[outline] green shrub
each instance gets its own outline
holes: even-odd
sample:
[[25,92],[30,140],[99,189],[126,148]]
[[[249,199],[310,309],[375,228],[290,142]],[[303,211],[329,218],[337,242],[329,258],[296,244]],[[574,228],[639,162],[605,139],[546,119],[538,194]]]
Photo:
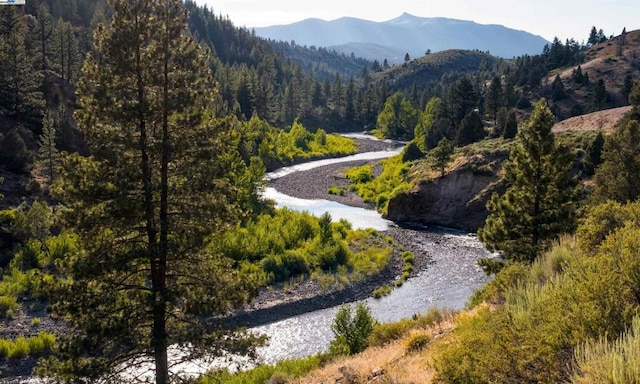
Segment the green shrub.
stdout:
[[370,346],[382,346],[392,341],[398,340],[406,335],[409,331],[415,327],[415,321],[411,319],[402,319],[396,322],[388,323],[376,324],[368,340]]
[[21,305],[17,302],[17,297],[10,295],[2,295],[0,298],[0,318],[12,318],[13,314]]
[[507,290],[515,287],[529,277],[529,270],[526,264],[520,263],[511,263],[506,265],[503,269],[498,272],[492,280],[473,293],[468,302],[467,307],[471,308],[485,301],[491,303],[502,303],[504,300],[504,295]]
[[373,172],[371,164],[351,169],[346,173],[347,178],[353,183],[366,183],[373,180]]
[[566,382],[572,374],[568,360],[575,348],[590,340],[619,335],[628,327],[634,314],[639,310],[637,288],[640,283],[640,229],[626,225],[607,236],[596,252],[588,257],[561,241],[544,259],[538,261],[539,265],[531,270],[513,265],[507,266],[495,279],[504,279],[509,274],[518,277],[516,282],[499,282],[493,286],[495,295],[503,298],[504,304],[490,311],[488,307],[480,307],[475,315],[462,316],[447,342],[440,344],[434,359],[438,380],[445,382],[483,383],[490,382]]
[[409,168],[408,164],[402,162],[402,155],[397,155],[382,161],[382,172],[377,177],[373,178],[373,169],[370,165],[354,168],[347,172],[347,176],[352,184],[350,185],[349,189],[357,193],[366,202],[375,204],[380,212],[385,212],[390,199],[408,190],[410,186],[406,179]]
[[352,317],[352,308],[349,304],[342,305],[336,314],[331,328],[334,334],[335,338],[331,343],[332,349],[339,349],[350,354],[355,354],[363,351],[368,345],[368,337],[372,332],[376,322],[372,315],[368,306],[364,303],[358,303],[355,307],[355,313]]
[[405,251],[401,256],[404,262],[408,264],[413,264],[415,259],[414,255],[413,253],[409,251]]
[[408,353],[415,353],[420,351],[426,347],[430,341],[430,336],[423,334],[419,334],[410,337],[406,342],[406,349]]
[[371,334],[368,339],[370,346],[382,346],[392,341],[398,340],[408,334],[411,330],[420,328],[425,329],[441,323],[443,321],[452,317],[454,313],[448,310],[442,310],[435,308],[431,308],[424,314],[416,314],[410,319],[402,319],[396,322],[390,323],[376,324]]
[[596,384],[600,383],[623,384],[640,384],[640,317],[636,316],[633,320],[631,327],[616,340],[609,341],[606,337],[602,337],[597,341],[590,341],[576,348],[574,356],[576,362],[571,382],[575,384]]
[[605,239],[609,235],[619,228],[628,225],[640,227],[640,203],[636,202],[634,203],[622,204],[613,201],[609,201],[589,208],[586,217],[578,228],[576,234],[578,245],[581,251],[587,254],[594,254],[599,246]]
[[391,286],[386,285],[377,288],[373,291],[372,296],[377,299],[381,298],[390,294],[393,289]]
[[297,359],[293,359],[280,361],[274,365],[259,365],[253,369],[232,374],[227,371],[218,371],[209,373],[196,381],[200,384],[251,384],[280,383],[284,379],[293,379],[298,377],[319,367],[322,362],[325,358],[323,355],[313,355],[313,356]]
[[345,195],[345,189],[337,186],[332,186],[328,189],[327,193],[332,195],[343,196]]

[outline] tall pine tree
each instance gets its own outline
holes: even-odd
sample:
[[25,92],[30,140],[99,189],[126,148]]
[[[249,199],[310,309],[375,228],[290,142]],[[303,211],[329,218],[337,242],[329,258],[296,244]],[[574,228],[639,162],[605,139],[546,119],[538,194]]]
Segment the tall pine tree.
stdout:
[[[61,266],[70,278],[56,286],[52,293],[52,311],[66,320],[68,328],[60,340],[58,353],[43,365],[40,372],[63,381],[135,382],[138,376],[121,377],[123,368],[138,369],[146,365],[158,384],[180,381],[168,368],[171,364],[235,353],[247,354],[253,351],[252,338],[242,333],[224,329],[215,319],[244,301],[253,285],[235,272],[230,261],[207,247],[207,235],[232,227],[249,209],[256,178],[248,173],[237,152],[238,141],[231,120],[214,118],[212,111],[214,92],[207,54],[186,33],[186,12],[179,0],[112,0],[114,15],[110,27],[100,27],[96,34],[94,57],[87,58],[78,87],[78,124],[91,149],[91,157],[73,156],[64,163],[65,171],[53,189],[69,208],[68,225],[77,232],[84,247],[83,252],[69,257]],[[179,349],[169,361],[168,350],[171,345]]]
[[56,170],[60,163],[61,157],[56,145],[56,133],[55,120],[51,112],[47,111],[43,118],[43,126],[42,133],[39,140],[38,160],[45,173],[50,183],[54,181],[56,174]]
[[32,65],[32,60],[28,55],[25,43],[26,29],[24,24],[16,10],[17,7],[3,6],[0,10],[0,112],[13,119],[19,124],[31,127],[40,124],[44,102],[41,86],[43,77],[41,71],[35,71]]
[[571,232],[575,224],[576,187],[574,181],[568,176],[572,161],[571,154],[556,143],[552,131],[555,119],[545,99],[541,99],[536,105],[529,121],[521,127],[511,150],[510,157],[504,165],[505,177],[509,186],[504,195],[500,196],[494,194],[487,205],[489,215],[484,226],[478,230],[478,237],[491,250],[497,250],[508,260],[532,262],[559,234]]
[[622,203],[634,202],[640,198],[640,123],[636,120],[630,120],[617,127],[615,131],[606,137],[602,154],[603,163],[596,170],[595,177],[596,185],[594,197],[600,201],[613,200]]

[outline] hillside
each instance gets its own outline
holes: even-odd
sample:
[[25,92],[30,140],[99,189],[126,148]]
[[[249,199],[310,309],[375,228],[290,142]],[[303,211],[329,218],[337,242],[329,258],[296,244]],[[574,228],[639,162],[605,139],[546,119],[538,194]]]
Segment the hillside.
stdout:
[[[553,82],[558,75],[561,79],[566,93],[566,97],[554,101],[555,113],[560,120],[600,109],[609,109],[629,105],[625,93],[625,81],[640,79],[640,30],[628,32],[625,36],[620,35],[599,44],[592,46],[582,53],[583,61],[578,65],[564,67],[551,71],[542,81],[541,86],[536,94],[553,99]],[[600,106],[596,101],[596,91],[597,83],[602,80],[606,91],[606,95]],[[582,75],[578,76],[578,66]]]
[[396,65],[381,72],[373,74],[372,78],[378,81],[382,81],[396,89],[408,89],[415,84],[422,85],[429,82],[440,81],[443,75],[449,73],[456,73],[460,74],[471,73],[478,71],[482,69],[491,68],[496,64],[503,60],[490,54],[478,51],[462,50],[447,50],[441,52],[433,53],[419,57],[401,65]]
[[601,111],[594,112],[587,114],[573,117],[556,123],[553,129],[554,132],[573,131],[593,131],[597,130],[612,131],[618,120],[622,118],[624,114],[631,110],[631,106],[625,106]]
[[[442,18],[432,18],[418,17],[406,13],[398,17],[384,22],[376,22],[349,17],[345,17],[331,21],[316,19],[308,19],[292,24],[255,28],[256,34],[261,37],[285,41],[295,40],[296,44],[330,47],[340,51],[339,46],[347,44],[354,54],[372,60],[388,60],[393,63],[399,63],[404,60],[404,56],[397,57],[396,53],[400,51],[414,57],[422,56],[428,49],[434,52],[452,49],[463,49],[487,51],[500,57],[509,58],[526,54],[539,54],[547,41],[541,37],[522,31],[511,29],[498,25],[482,25],[470,21]],[[367,44],[375,44],[389,48],[387,52],[369,52]],[[361,48],[355,44],[364,44]]]

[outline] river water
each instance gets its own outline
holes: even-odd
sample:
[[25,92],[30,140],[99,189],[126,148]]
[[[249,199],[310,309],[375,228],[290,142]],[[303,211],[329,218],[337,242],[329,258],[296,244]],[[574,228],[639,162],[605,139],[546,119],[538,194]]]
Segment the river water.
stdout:
[[[418,313],[424,313],[431,307],[461,309],[475,289],[487,282],[488,278],[477,265],[477,259],[492,256],[476,238],[475,235],[443,228],[414,228],[405,230],[411,235],[413,244],[429,255],[431,262],[429,267],[382,299],[367,299],[366,301],[376,319],[380,322],[391,322],[406,318]],[[260,349],[259,354],[263,362],[272,363],[284,359],[306,356],[326,350],[332,338],[331,323],[339,307],[334,307],[304,314],[254,328],[253,331],[265,334],[269,337],[269,345]],[[264,193],[264,197],[275,200],[279,207],[287,207],[297,210],[306,210],[317,216],[329,211],[334,220],[345,219],[349,220],[355,228],[372,228],[383,231],[394,223],[384,219],[376,211],[348,206],[325,200],[310,200],[295,198],[279,192],[272,188],[267,188]],[[370,160],[386,158],[399,153],[400,148],[392,151],[370,152],[342,158],[317,161],[280,169],[267,175],[270,180],[302,170],[307,170],[326,165],[358,160]]]

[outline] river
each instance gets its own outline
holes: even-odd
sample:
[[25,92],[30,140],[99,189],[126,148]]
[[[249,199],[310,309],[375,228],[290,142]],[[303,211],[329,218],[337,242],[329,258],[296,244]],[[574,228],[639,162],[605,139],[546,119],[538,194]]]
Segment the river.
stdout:
[[[380,299],[367,299],[366,302],[375,318],[380,322],[391,322],[425,312],[431,307],[461,309],[475,289],[487,282],[488,278],[477,265],[477,259],[492,256],[476,238],[475,235],[459,231],[436,227],[432,228],[411,228],[403,229],[411,236],[413,245],[429,255],[431,262],[428,268],[406,282],[403,286],[394,290],[390,295]],[[265,334],[269,337],[269,345],[258,350],[261,360],[266,363],[272,363],[284,359],[306,356],[326,350],[332,338],[332,333],[330,327],[338,307],[333,307],[303,314],[272,323],[253,328],[253,331]],[[355,228],[372,228],[383,231],[395,224],[384,219],[374,210],[352,207],[326,200],[309,200],[296,198],[283,194],[272,188],[266,188],[264,197],[275,200],[278,206],[308,211],[317,216],[328,211],[334,220],[345,219],[350,220]],[[326,165],[352,161],[382,159],[400,152],[400,148],[392,151],[369,152],[337,159],[327,159],[283,168],[267,175],[272,180],[297,171],[307,170]]]

